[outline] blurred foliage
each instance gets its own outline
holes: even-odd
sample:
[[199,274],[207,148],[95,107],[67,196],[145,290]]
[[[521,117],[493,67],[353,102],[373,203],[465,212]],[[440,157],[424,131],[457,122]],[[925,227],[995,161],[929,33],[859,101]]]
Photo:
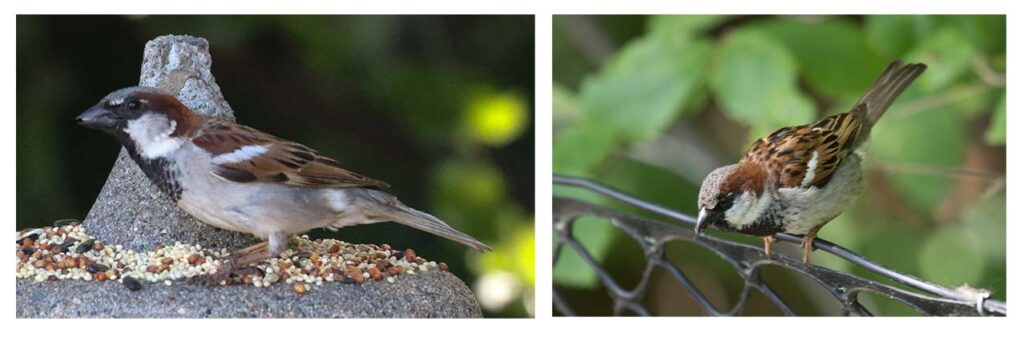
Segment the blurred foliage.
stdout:
[[[108,135],[74,126],[73,117],[112,90],[137,84],[143,47],[148,40],[163,34],[190,34],[208,39],[213,57],[213,73],[240,122],[288,139],[299,141],[339,160],[348,168],[391,183],[391,191],[412,206],[434,214],[496,248],[483,256],[452,242],[396,224],[360,226],[335,232],[311,231],[311,237],[334,237],[353,242],[386,242],[398,247],[411,247],[432,260],[447,262],[459,277],[475,288],[482,299],[496,292],[513,294],[485,307],[486,316],[532,316],[533,265],[534,136],[533,132],[534,24],[529,16],[21,16],[17,20],[17,227],[40,227],[60,218],[84,218],[101,187],[120,148]],[[478,285],[491,274],[512,275],[483,288]]]
[[[1005,16],[559,16],[554,19],[554,173],[588,177],[650,201],[693,214],[701,180],[713,168],[737,161],[753,140],[784,126],[804,124],[848,110],[892,59],[926,63],[929,67],[874,128],[865,166],[867,189],[856,205],[822,229],[821,236],[891,267],[949,286],[970,285],[991,290],[994,298],[1006,299],[1005,99],[1006,39]],[[612,306],[593,273],[573,251],[564,249],[554,268],[555,284],[584,316],[609,314]],[[585,246],[617,279],[637,276],[644,260],[622,258],[622,244],[633,245],[612,227],[593,219],[581,219],[573,231]],[[670,259],[699,273],[693,276],[706,294],[720,294],[723,306],[742,289],[729,267],[691,246],[669,251]],[[781,272],[767,277],[803,315],[837,314],[821,294],[822,288],[795,274]],[[693,314],[681,289],[666,277],[651,286],[672,293],[650,296],[656,313]],[[880,315],[914,314],[901,304],[873,295],[861,300]],[[813,262],[874,279],[880,278],[825,253],[814,253]],[[555,193],[621,208],[625,206],[578,190],[556,186]],[[747,314],[779,314],[756,299]],[[735,234],[713,233],[759,246],[760,238]],[[794,245],[779,245],[781,253],[800,254]]]

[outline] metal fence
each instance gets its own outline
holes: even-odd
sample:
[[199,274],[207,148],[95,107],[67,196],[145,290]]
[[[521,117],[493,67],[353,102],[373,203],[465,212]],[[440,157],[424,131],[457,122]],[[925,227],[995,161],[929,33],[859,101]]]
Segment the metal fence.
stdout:
[[[1005,302],[988,299],[987,291],[966,287],[954,289],[935,284],[893,270],[828,241],[816,239],[814,246],[820,251],[835,255],[869,271],[916,290],[912,291],[812,264],[804,265],[800,260],[777,254],[769,259],[761,248],[704,235],[697,235],[688,226],[672,225],[635,216],[580,200],[555,196],[553,202],[555,242],[553,256],[556,263],[564,248],[572,249],[592,268],[613,301],[613,314],[620,315],[629,313],[647,316],[652,314],[643,304],[654,270],[661,268],[673,277],[697,303],[704,314],[716,316],[734,316],[742,313],[753,291],[758,291],[786,315],[796,315],[793,309],[761,276],[761,270],[767,266],[777,266],[805,275],[825,288],[840,303],[843,315],[872,316],[871,312],[858,302],[858,294],[873,293],[904,303],[924,315],[963,316],[1006,316]],[[573,222],[581,216],[593,216],[607,220],[610,224],[624,231],[642,247],[647,261],[642,277],[634,288],[628,289],[617,283],[572,234]],[[673,241],[687,241],[707,248],[729,263],[743,279],[745,284],[737,302],[730,308],[716,308],[684,272],[665,256],[665,245]],[[695,218],[639,199],[585,179],[559,176],[554,176],[554,184],[578,187],[651,212],[693,225]],[[553,289],[553,308],[562,315],[575,315],[575,311],[557,289]],[[781,241],[800,243],[800,236],[781,233],[776,236]]]

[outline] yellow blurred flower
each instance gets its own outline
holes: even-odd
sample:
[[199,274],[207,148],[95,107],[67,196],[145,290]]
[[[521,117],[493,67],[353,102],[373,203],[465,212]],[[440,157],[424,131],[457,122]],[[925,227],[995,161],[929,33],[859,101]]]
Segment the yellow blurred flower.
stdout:
[[468,106],[466,118],[470,133],[474,139],[491,146],[503,146],[517,138],[527,126],[528,108],[520,95],[512,93],[482,93],[472,98]]

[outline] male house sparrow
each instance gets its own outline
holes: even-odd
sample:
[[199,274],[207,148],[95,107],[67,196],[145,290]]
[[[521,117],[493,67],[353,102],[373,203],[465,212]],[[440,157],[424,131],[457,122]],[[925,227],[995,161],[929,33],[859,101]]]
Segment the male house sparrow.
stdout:
[[172,198],[180,208],[207,224],[224,229],[252,234],[267,241],[235,252],[226,265],[207,281],[215,283],[227,277],[231,271],[279,254],[286,249],[291,235],[317,228],[337,229],[353,225],[392,221],[447,238],[483,252],[489,251],[490,247],[455,229],[436,217],[409,207],[384,190],[388,184],[342,169],[337,161],[320,155],[310,148],[229,121],[205,117],[192,111],[173,96],[154,88],[144,87],[129,87],[112,92],[77,118],[81,125],[111,133],[125,148],[151,181]]
[[698,234],[709,225],[727,231],[763,236],[765,254],[770,257],[774,234],[781,232],[802,234],[803,262],[807,263],[818,230],[845,210],[863,189],[861,164],[866,141],[872,127],[896,99],[927,67],[923,64],[906,64],[895,60],[886,68],[849,112],[828,117],[813,124],[782,128],[769,135],[754,142],[739,163],[714,169],[704,180],[699,195],[699,215],[695,230]]

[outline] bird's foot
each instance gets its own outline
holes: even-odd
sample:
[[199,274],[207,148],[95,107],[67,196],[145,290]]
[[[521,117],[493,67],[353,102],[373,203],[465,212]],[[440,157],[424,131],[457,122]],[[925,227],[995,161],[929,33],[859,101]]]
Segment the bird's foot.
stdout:
[[200,284],[209,286],[226,284],[230,282],[232,273],[235,271],[235,259],[230,258],[226,260],[218,267],[216,272],[208,274],[198,275],[190,279],[191,283],[196,284]]
[[771,247],[773,243],[778,240],[773,236],[775,235],[768,235],[770,236],[765,236],[763,237],[764,245],[764,249],[765,253],[770,260],[772,258]]
[[807,234],[802,238],[801,245],[803,252],[803,262],[805,265],[809,264],[809,258],[812,252],[817,249],[814,246],[814,241],[816,237],[817,229],[816,227],[813,231]]

